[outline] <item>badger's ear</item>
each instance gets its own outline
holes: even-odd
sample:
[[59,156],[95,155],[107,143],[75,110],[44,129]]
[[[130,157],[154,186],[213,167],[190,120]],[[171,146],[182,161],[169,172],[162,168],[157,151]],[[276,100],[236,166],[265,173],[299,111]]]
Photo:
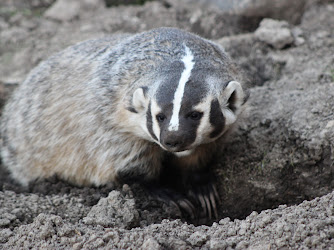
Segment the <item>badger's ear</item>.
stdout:
[[247,99],[243,89],[240,83],[236,81],[231,81],[226,84],[221,96],[222,110],[226,120],[227,125],[231,124],[235,122],[242,109],[241,108]]
[[133,95],[132,100],[133,109],[137,112],[142,112],[142,111],[146,110],[147,107],[149,102],[147,96],[147,87],[139,87],[141,88],[136,89]]

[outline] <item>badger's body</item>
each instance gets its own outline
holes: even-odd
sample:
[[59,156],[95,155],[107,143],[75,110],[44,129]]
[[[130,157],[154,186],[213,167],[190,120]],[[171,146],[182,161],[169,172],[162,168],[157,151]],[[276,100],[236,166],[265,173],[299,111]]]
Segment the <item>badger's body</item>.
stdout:
[[71,47],[55,55],[35,68],[15,92],[4,109],[1,125],[2,149],[3,164],[8,168],[16,180],[25,185],[33,180],[55,175],[79,185],[98,185],[125,180],[131,178],[142,180],[158,180],[163,167],[168,168],[168,164],[188,172],[206,167],[217,145],[237,119],[242,109],[246,96],[237,78],[237,74],[225,52],[218,45],[187,32],[170,28],[162,28],[116,40],[113,37],[87,41]]

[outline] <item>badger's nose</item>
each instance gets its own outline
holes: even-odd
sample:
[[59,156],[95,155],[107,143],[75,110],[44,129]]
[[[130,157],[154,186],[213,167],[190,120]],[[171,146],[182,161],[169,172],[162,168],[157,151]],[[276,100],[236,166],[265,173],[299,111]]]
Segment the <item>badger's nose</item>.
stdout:
[[185,150],[188,144],[187,141],[187,134],[182,130],[176,131],[162,130],[162,132],[160,138],[160,142],[164,149],[171,152],[177,152]]
[[173,152],[178,151],[182,148],[184,143],[183,142],[181,138],[175,137],[169,137],[162,141],[163,146],[168,150]]
[[170,148],[174,148],[180,145],[181,144],[180,141],[176,140],[169,140],[165,142],[165,146],[166,146]]

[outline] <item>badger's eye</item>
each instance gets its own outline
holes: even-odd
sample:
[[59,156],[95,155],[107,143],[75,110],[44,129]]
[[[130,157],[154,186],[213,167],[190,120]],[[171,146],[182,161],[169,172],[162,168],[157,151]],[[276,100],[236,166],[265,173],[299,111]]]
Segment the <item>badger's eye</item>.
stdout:
[[197,120],[201,119],[201,118],[203,114],[203,113],[196,111],[192,111],[194,112],[190,112],[188,115],[189,118],[193,120]]
[[160,113],[157,115],[156,114],[156,118],[159,123],[162,123],[166,118],[166,116],[164,114]]

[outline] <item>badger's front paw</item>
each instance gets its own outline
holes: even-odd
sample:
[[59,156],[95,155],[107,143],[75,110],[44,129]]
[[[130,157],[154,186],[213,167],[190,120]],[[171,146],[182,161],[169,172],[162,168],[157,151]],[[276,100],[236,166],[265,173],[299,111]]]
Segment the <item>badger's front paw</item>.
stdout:
[[220,203],[219,195],[216,188],[216,178],[211,169],[206,168],[197,170],[192,169],[187,172],[181,172],[174,168],[166,168],[160,180],[160,185],[154,192],[157,199],[178,207],[182,213],[184,218],[189,219],[190,222],[197,224],[209,224],[219,218],[218,208]]
[[187,177],[186,182],[187,192],[187,196],[191,202],[202,209],[197,211],[197,217],[200,219],[207,219],[211,220],[214,219],[218,219],[219,214],[218,213],[218,207],[220,203],[220,199],[216,187],[216,180],[214,176],[211,172],[205,172],[199,171],[201,172],[196,172]]
[[187,196],[173,189],[165,187],[158,186],[154,186],[150,185],[149,187],[146,187],[150,192],[151,197],[168,205],[172,207],[177,210],[182,216],[183,217],[188,218],[192,220],[196,219],[198,215],[197,213],[196,206]]
[[190,200],[195,202],[197,206],[200,206],[202,210],[200,211],[199,212],[198,216],[199,218],[218,219],[218,206],[220,202],[216,187],[214,183],[209,183],[209,184],[196,187],[193,188],[188,191],[188,195],[190,198]]

